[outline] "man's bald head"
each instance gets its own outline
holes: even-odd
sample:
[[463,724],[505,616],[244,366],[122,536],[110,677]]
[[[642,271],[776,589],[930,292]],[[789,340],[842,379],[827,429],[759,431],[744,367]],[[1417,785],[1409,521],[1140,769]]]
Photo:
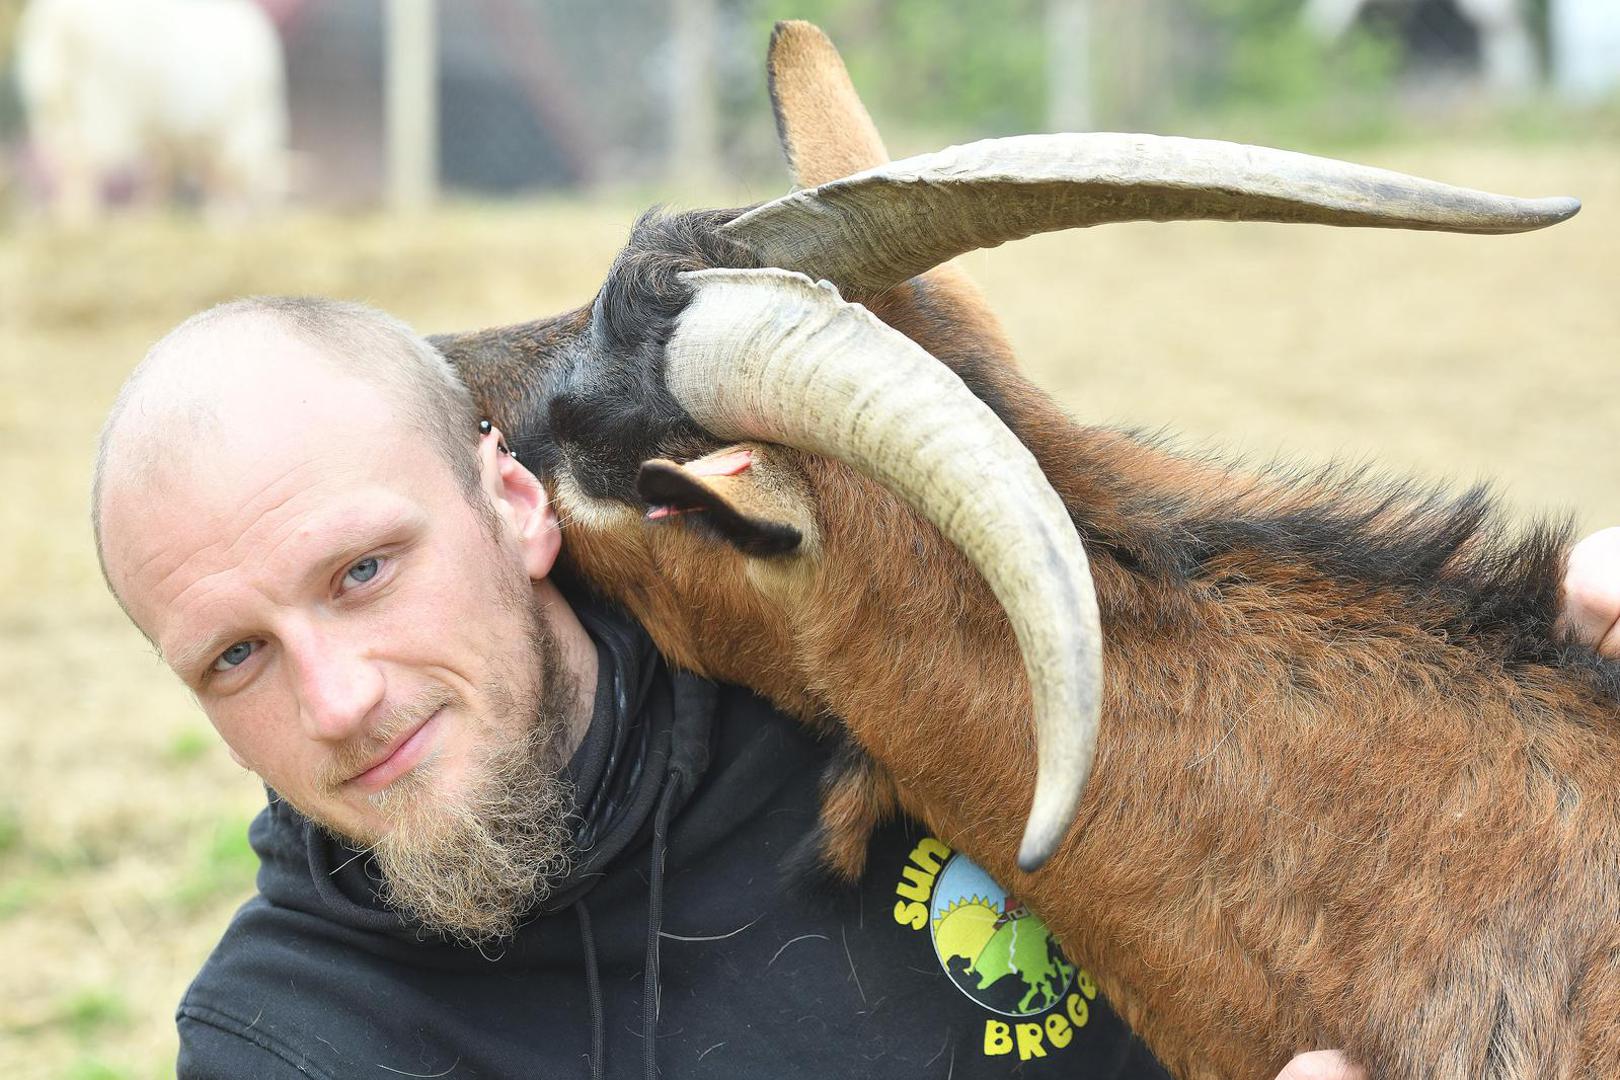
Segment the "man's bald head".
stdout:
[[274,381],[279,367],[316,362],[330,367],[334,374],[358,381],[390,400],[401,421],[436,449],[470,499],[479,481],[475,449],[476,406],[446,359],[405,324],[384,313],[357,303],[302,297],[254,297],[219,305],[187,319],[154,345],[123,386],[102,429],[92,482],[92,517],[98,557],[116,596],[106,557],[102,515],[108,492],[118,488],[146,492],[195,465],[200,449],[228,423],[233,402]]

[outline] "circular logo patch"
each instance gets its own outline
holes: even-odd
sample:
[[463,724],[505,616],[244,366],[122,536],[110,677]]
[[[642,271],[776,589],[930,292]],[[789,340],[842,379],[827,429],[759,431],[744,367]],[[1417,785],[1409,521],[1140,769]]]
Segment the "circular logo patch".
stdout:
[[957,987],[978,1004],[1007,1016],[1028,1016],[1044,1012],[1060,1001],[1074,981],[1076,970],[1062,955],[1044,922],[1011,897],[976,864],[959,853],[951,855],[939,873],[930,901],[930,931],[938,960]]

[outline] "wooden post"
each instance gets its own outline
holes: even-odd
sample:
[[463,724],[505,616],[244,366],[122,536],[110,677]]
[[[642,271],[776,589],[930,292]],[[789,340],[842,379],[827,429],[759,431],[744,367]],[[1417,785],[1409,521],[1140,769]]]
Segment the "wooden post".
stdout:
[[436,0],[386,0],[386,81],[385,92],[388,198],[395,210],[412,211],[426,208],[436,199],[438,180],[437,38],[435,24]]
[[1092,131],[1096,123],[1093,89],[1091,0],[1048,0],[1046,11],[1047,58],[1046,81],[1047,95],[1046,122],[1049,130],[1061,132]]
[[1097,71],[1094,119],[1111,130],[1150,130],[1161,120],[1168,101],[1171,16],[1164,0],[1094,0],[1092,32],[1095,40],[1108,43],[1105,50],[1095,55]]
[[668,171],[672,179],[682,187],[712,182],[718,175],[718,108],[714,80],[716,25],[715,0],[671,0],[670,138]]

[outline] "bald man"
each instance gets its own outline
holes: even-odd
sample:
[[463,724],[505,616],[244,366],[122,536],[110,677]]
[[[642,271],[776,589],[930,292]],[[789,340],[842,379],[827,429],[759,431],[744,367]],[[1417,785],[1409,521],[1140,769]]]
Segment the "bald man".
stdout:
[[[472,935],[508,933],[535,886],[563,864],[568,802],[554,775],[580,743],[591,709],[597,651],[548,576],[561,540],[543,491],[533,475],[498,449],[497,432],[478,438],[471,406],[450,382],[423,376],[445,366],[429,347],[387,324],[327,319],[272,302],[217,311],[189,322],[159,344],[123,390],[107,423],[94,485],[98,544],[107,580],[128,614],[194,694],[236,759],[305,816],[376,854],[388,898],[432,926]],[[389,363],[415,350],[417,365]]]
[[[561,532],[543,486],[479,420],[448,364],[425,342],[380,312],[322,300],[261,299],[225,305],[187,321],[157,344],[120,393],[100,439],[93,496],[97,549],[114,596],[198,700],[237,761],[263,779],[272,796],[250,832],[261,861],[259,894],[239,912],[179,1008],[182,1076],[525,1075],[890,1075],[1162,1077],[1166,1075],[1045,931],[967,858],[905,821],[875,835],[866,877],[852,893],[817,898],[785,882],[778,867],[814,824],[826,749],[753,695],[669,670],[638,625],[555,579]],[[933,939],[933,918],[912,926],[898,914],[896,892],[944,912],[975,903],[1017,922],[1026,952],[998,977],[966,973]],[[1568,629],[1606,648],[1620,647],[1620,546],[1616,530],[1588,540],[1570,566]],[[1297,1057],[1282,1075],[1297,1080],[1357,1077],[1337,1054]]]

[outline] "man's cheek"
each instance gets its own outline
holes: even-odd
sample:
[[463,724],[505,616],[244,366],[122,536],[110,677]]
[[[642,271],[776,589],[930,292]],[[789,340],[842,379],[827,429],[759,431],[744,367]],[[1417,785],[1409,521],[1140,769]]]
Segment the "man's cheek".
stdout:
[[229,756],[239,767],[262,776],[262,754],[254,744],[252,736],[253,728],[242,720],[237,710],[204,707],[205,714],[224,745]]

